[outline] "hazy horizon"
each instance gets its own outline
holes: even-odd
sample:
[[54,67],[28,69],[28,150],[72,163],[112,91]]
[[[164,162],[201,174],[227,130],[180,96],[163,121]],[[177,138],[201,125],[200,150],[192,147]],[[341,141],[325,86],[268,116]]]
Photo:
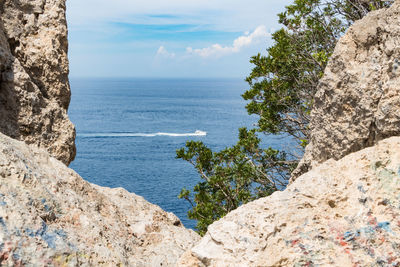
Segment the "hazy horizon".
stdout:
[[69,75],[70,80],[71,79],[145,79],[158,80],[156,79],[165,80],[181,79],[184,80],[214,80],[212,79],[219,80],[239,80],[244,81],[246,77],[233,77],[235,76],[229,77],[217,76],[213,77],[211,76],[197,77],[193,77],[187,76],[189,77],[170,76],[166,77],[148,76],[95,76],[73,76]]

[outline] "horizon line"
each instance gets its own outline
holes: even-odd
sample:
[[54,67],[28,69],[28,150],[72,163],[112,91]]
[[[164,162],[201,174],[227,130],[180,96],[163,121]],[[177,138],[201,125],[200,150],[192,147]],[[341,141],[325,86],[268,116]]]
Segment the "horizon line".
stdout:
[[69,76],[69,79],[183,79],[195,79],[199,80],[216,79],[240,79],[244,81],[246,79],[242,77],[238,77],[230,76],[232,77],[227,76],[215,77],[171,77],[143,76]]

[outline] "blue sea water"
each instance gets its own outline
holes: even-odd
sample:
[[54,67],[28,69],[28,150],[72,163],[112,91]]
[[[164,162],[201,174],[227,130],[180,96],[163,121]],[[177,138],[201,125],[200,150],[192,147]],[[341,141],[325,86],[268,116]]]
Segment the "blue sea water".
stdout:
[[[122,187],[143,197],[150,202],[158,205],[165,210],[176,214],[186,227],[194,228],[196,222],[187,218],[187,212],[190,207],[186,201],[178,199],[177,196],[183,187],[190,189],[200,180],[199,175],[189,163],[175,158],[175,150],[184,146],[187,140],[200,140],[216,151],[236,143],[238,133],[237,129],[244,126],[251,127],[257,119],[248,115],[245,109],[246,102],[240,96],[249,86],[241,79],[79,79],[71,78],[72,98],[69,115],[77,130],[77,156],[71,167],[89,182],[108,187]],[[265,144],[278,148],[282,146],[282,137],[268,137]]]

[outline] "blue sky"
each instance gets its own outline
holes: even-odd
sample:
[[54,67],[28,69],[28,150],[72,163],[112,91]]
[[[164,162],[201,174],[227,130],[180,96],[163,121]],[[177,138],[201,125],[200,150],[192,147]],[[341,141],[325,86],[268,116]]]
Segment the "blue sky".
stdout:
[[69,27],[70,77],[161,77],[169,78],[184,77],[188,78],[225,77],[245,78],[251,70],[250,57],[258,53],[265,53],[265,49],[271,44],[270,34],[279,28],[276,14],[284,10],[284,6],[290,3],[291,0],[147,0],[67,0],[67,16]]

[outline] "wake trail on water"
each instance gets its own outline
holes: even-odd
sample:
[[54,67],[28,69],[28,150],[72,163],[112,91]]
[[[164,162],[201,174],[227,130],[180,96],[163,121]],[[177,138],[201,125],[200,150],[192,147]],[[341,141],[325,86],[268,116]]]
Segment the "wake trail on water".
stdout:
[[208,132],[197,130],[193,133],[167,133],[163,132],[151,133],[77,133],[78,137],[88,137],[97,138],[116,137],[154,137],[159,136],[180,137],[201,136],[206,136]]

